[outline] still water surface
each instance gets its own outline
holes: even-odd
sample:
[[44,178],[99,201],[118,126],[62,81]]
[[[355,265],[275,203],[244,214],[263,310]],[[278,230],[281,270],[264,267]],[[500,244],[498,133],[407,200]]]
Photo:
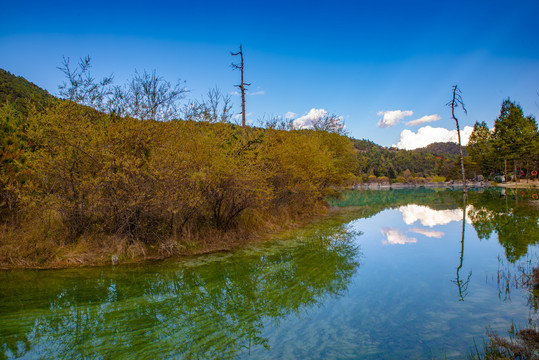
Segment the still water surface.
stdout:
[[162,358],[345,359],[418,359],[466,357],[474,348],[474,342],[482,346],[487,326],[503,334],[512,325],[525,326],[535,314],[529,288],[518,284],[522,271],[538,264],[539,212],[527,204],[534,192],[527,190],[507,196],[497,190],[471,193],[466,200],[460,192],[444,190],[352,191],[332,204],[343,209],[333,216],[264,244],[253,245],[230,252],[144,265],[44,271],[0,271],[0,358],[108,358],[158,359]]

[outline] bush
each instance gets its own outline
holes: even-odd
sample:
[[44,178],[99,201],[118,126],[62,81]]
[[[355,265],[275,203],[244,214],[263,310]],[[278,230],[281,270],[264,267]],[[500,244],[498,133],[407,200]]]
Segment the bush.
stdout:
[[430,182],[440,183],[441,182],[445,182],[446,180],[447,179],[443,176],[435,176],[430,179]]
[[208,230],[226,231],[237,228],[243,218],[266,217],[282,212],[295,216],[311,212],[321,204],[326,193],[335,186],[345,185],[351,177],[348,169],[352,168],[353,156],[352,146],[348,138],[330,132],[306,130],[288,131],[272,129],[241,128],[228,123],[218,122],[171,121],[161,122],[105,115],[92,109],[64,101],[37,118],[31,136],[38,148],[30,156],[32,185],[26,196],[61,215],[68,241],[73,241],[84,233],[100,233],[123,236],[149,243],[161,242],[170,237],[188,232],[201,234]]

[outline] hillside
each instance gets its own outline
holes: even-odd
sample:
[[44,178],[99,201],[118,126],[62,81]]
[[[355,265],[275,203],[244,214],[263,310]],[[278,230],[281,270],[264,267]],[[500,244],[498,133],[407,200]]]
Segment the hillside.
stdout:
[[[458,152],[458,145],[451,143],[435,143],[423,148],[410,151],[384,147],[366,139],[350,139],[356,151],[356,161],[353,166],[352,172],[357,176],[363,177],[374,176],[380,177],[384,176],[394,179],[404,174],[407,169],[415,176],[426,177],[438,175],[449,176]],[[33,106],[40,110],[53,103],[56,98],[23,77],[14,75],[0,68],[0,104],[9,103],[20,113],[25,117]]]
[[1,80],[3,102],[0,106],[0,224],[2,231],[0,246],[0,267],[50,267],[74,264],[102,264],[110,261],[112,255],[123,261],[226,249],[284,227],[303,222],[327,212],[326,198],[338,188],[351,183],[355,152],[348,138],[333,132],[313,130],[288,131],[270,128],[240,127],[222,119],[221,114],[207,111],[208,103],[197,104],[207,116],[194,117],[200,121],[171,120],[167,121],[147,120],[103,112],[69,101],[57,100],[31,83],[4,71]]
[[48,93],[47,91],[30,82],[23,77],[14,75],[7,71],[0,68],[0,105],[7,103],[12,104],[16,110],[22,113],[27,114],[31,106],[36,106],[39,110],[51,104],[56,98]]
[[[420,151],[429,152],[438,155],[449,156],[456,155],[460,155],[459,148],[458,144],[451,142],[440,142],[436,143],[433,143],[423,148],[417,149],[414,151]],[[463,149],[464,156],[468,155],[464,146]]]
[[351,139],[356,150],[357,166],[354,172],[357,176],[361,177],[363,181],[367,181],[370,176],[382,177],[386,177],[390,179],[395,179],[408,173],[413,177],[425,177],[442,176],[450,178],[454,176],[454,163],[457,158],[458,150],[458,145],[451,143],[434,143],[424,148],[412,150],[406,150],[394,148],[386,148],[368,140]]

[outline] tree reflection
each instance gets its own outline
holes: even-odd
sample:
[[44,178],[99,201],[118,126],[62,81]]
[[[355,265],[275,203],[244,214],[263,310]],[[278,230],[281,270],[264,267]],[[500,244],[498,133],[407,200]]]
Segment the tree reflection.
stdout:
[[463,194],[463,207],[462,211],[463,215],[462,222],[461,241],[460,262],[457,268],[456,273],[456,280],[452,281],[457,284],[458,288],[459,296],[459,301],[464,301],[464,299],[468,293],[468,288],[472,272],[470,271],[465,281],[460,278],[460,271],[463,267],[464,251],[465,228],[466,220],[467,198],[467,194],[465,191]]
[[539,241],[539,212],[526,201],[526,195],[531,195],[522,190],[516,191],[509,189],[503,192],[497,191],[486,191],[482,193],[470,193],[469,200],[472,206],[469,216],[480,239],[489,239],[492,233],[496,233],[500,244],[504,247],[507,259],[513,263],[526,254],[529,246],[535,244]]
[[165,264],[142,267],[73,270],[52,273],[13,273],[1,292],[6,296],[23,282],[35,281],[38,287],[32,291],[27,289],[23,297],[35,299],[20,312],[16,298],[2,306],[2,316],[5,320],[1,335],[3,356],[7,358],[21,357],[40,358],[107,358],[128,356],[134,358],[235,358],[257,347],[269,348],[268,339],[261,335],[267,322],[276,323],[292,315],[300,316],[312,306],[319,305],[329,298],[339,296],[345,292],[352,276],[358,270],[358,249],[352,240],[355,234],[345,226],[337,225],[320,230],[306,231],[299,240],[278,242],[258,249],[244,250],[239,253],[208,256],[180,264]]

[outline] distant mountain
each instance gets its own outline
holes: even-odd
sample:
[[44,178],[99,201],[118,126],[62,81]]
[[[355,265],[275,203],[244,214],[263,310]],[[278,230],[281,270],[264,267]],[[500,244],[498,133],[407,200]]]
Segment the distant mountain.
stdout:
[[[442,156],[452,156],[459,155],[459,148],[458,144],[451,142],[441,142],[433,143],[425,147],[412,150],[399,149],[392,147],[388,148],[377,144],[369,140],[364,139],[360,140],[356,139],[351,139],[355,148],[361,152],[366,152],[374,150],[380,151],[399,152],[404,152],[408,151],[415,152],[426,152],[431,153],[435,155]],[[465,156],[468,155],[464,146],[463,151]]]
[[30,82],[21,76],[16,76],[5,70],[0,69],[0,106],[8,102],[14,105],[15,109],[24,114],[28,113],[31,107],[35,106],[39,109],[44,108],[53,103],[56,98],[48,93],[47,91]]
[[[449,156],[460,155],[459,148],[458,144],[451,142],[436,142],[438,143],[433,143],[423,148],[417,149],[414,151],[418,151],[429,152],[441,156]],[[468,155],[464,146],[463,149],[464,156]]]

